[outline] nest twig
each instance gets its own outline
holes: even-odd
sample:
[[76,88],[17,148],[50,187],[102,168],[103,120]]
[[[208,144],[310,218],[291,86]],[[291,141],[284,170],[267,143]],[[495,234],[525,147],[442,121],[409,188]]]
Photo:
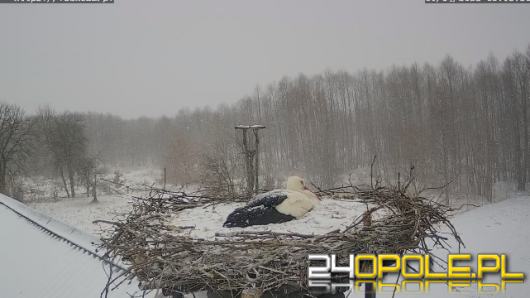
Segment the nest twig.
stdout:
[[[165,222],[169,215],[182,210],[212,204],[226,199],[209,197],[198,194],[174,193],[166,191],[152,193],[146,198],[136,198],[132,211],[120,221],[111,223],[113,228],[108,236],[101,240],[110,257],[119,257],[130,266],[130,271],[122,279],[137,277],[144,289],[168,289],[186,292],[207,289],[237,293],[247,288],[256,287],[266,291],[272,291],[287,286],[307,291],[307,255],[317,253],[344,255],[352,253],[402,253],[407,252],[430,253],[433,247],[447,248],[450,240],[440,232],[444,225],[449,231],[449,236],[455,239],[459,246],[464,244],[448,218],[452,208],[430,200],[418,194],[410,194],[408,190],[411,180],[397,186],[381,186],[379,182],[366,187],[348,186],[319,191],[320,195],[330,199],[348,200],[366,204],[367,211],[354,220],[348,227],[319,235],[251,231],[216,234],[216,240],[197,239],[175,233],[175,227]],[[381,215],[372,219],[373,212]]]

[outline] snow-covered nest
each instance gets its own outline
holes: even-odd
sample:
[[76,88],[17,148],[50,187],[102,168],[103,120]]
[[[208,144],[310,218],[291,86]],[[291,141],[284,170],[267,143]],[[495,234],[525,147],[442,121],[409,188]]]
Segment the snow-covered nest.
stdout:
[[278,233],[324,234],[339,229],[343,229],[350,225],[354,219],[366,211],[366,206],[357,202],[328,199],[323,199],[313,210],[300,219],[277,224],[259,225],[242,228],[233,227],[233,228],[222,227],[229,214],[237,208],[245,206],[245,202],[231,202],[215,204],[202,207],[183,210],[175,214],[172,214],[168,220],[168,224],[175,229],[176,233],[183,235],[188,235],[193,238],[198,238],[210,240],[218,239],[220,235],[231,233],[244,232],[259,232],[268,231]]
[[144,288],[186,292],[208,289],[216,291],[229,291],[236,294],[247,288],[258,288],[263,291],[293,288],[303,291],[307,290],[307,255],[313,253],[347,255],[351,253],[402,253],[407,252],[428,253],[435,247],[447,247],[447,235],[441,236],[440,230],[445,226],[449,229],[451,237],[460,245],[462,241],[446,216],[452,211],[449,207],[432,201],[409,191],[412,180],[399,186],[382,186],[378,184],[364,187],[347,186],[319,192],[323,200],[321,205],[301,219],[282,224],[233,229],[222,228],[223,221],[231,210],[240,205],[229,200],[179,192],[156,191],[146,198],[137,198],[131,212],[118,222],[111,223],[113,227],[102,240],[103,245],[112,256],[117,256],[131,265],[131,272],[125,278],[139,278]]

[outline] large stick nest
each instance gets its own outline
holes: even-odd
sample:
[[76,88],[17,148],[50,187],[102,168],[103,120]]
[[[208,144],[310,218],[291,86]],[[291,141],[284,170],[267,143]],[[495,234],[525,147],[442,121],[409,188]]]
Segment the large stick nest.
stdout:
[[[428,253],[435,247],[448,248],[450,239],[443,237],[441,231],[453,238],[459,246],[463,244],[455,229],[447,217],[452,208],[408,191],[411,181],[399,186],[382,186],[378,184],[364,187],[346,186],[318,192],[324,199],[348,200],[365,204],[367,211],[354,219],[348,227],[319,235],[248,231],[217,235],[216,240],[199,239],[179,234],[166,218],[184,209],[195,208],[228,200],[204,196],[199,193],[189,194],[182,192],[154,191],[146,198],[136,198],[132,211],[119,221],[111,223],[113,228],[103,239],[103,245],[110,257],[118,257],[130,266],[129,271],[113,279],[109,279],[109,283],[118,284],[136,276],[144,289],[168,289],[186,292],[207,289],[237,293],[244,289],[256,287],[266,291],[271,291],[288,286],[307,291],[307,255],[316,253],[335,254],[343,256],[353,253],[403,253],[407,252]],[[374,211],[380,215],[372,218]]]

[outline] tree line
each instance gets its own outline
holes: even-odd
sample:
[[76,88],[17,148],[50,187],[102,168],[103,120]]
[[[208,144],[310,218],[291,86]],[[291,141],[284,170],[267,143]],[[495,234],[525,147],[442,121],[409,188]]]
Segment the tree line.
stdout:
[[[387,71],[362,70],[356,73],[341,72],[328,72],[310,77],[303,75],[293,78],[284,78],[264,89],[256,88],[253,94],[233,105],[184,113],[174,119],[175,131],[186,129],[174,134],[173,152],[167,152],[170,159],[163,162],[177,174],[183,168],[201,163],[183,154],[188,147],[198,154],[198,147],[206,150],[201,153],[222,161],[226,172],[231,173],[232,180],[244,179],[240,142],[233,128],[234,124],[262,124],[268,127],[263,133],[261,164],[263,188],[274,187],[279,178],[294,172],[303,174],[324,188],[344,182],[348,173],[356,169],[370,166],[373,156],[377,156],[376,167],[379,175],[395,181],[397,173],[408,174],[410,167],[414,166],[416,175],[423,185],[449,185],[446,189],[446,197],[451,192],[473,193],[492,200],[495,182],[513,182],[517,191],[525,191],[530,167],[529,148],[530,46],[525,53],[516,51],[502,61],[490,56],[471,67],[465,67],[449,56],[436,66],[428,64],[390,67]],[[198,175],[204,175],[206,169],[198,167]]]
[[[23,119],[39,119],[33,124],[44,131],[36,139],[47,146],[37,146],[41,152],[28,154],[25,150],[19,151],[10,160],[33,160],[32,174],[46,172],[61,178],[73,197],[75,190],[70,186],[77,176],[82,177],[80,166],[92,157],[100,163],[132,168],[145,167],[167,168],[169,182],[176,184],[204,184],[217,191],[233,192],[244,185],[245,174],[240,140],[233,127],[238,124],[265,124],[260,145],[260,189],[274,188],[287,175],[295,173],[304,175],[320,186],[326,187],[342,183],[351,171],[369,166],[373,156],[377,156],[376,170],[378,174],[388,179],[395,179],[397,173],[408,173],[411,166],[415,167],[416,177],[425,185],[449,185],[446,192],[460,192],[477,194],[491,200],[495,183],[500,181],[513,183],[518,191],[525,191],[530,167],[529,144],[530,47],[524,52],[516,51],[501,61],[492,55],[472,66],[464,66],[448,56],[439,64],[394,66],[383,71],[364,70],[353,73],[343,71],[327,72],[309,77],[302,74],[294,78],[284,78],[265,87],[257,87],[252,93],[233,104],[179,111],[174,117],[126,119],[107,114],[88,113],[78,114],[69,113],[52,115],[53,121],[45,121],[45,113]],[[5,162],[2,154],[0,174],[21,168],[21,163]],[[11,151],[4,144],[3,140],[0,153]],[[60,141],[76,139],[72,144]],[[0,132],[4,140],[3,123]],[[9,118],[0,113],[0,119]]]

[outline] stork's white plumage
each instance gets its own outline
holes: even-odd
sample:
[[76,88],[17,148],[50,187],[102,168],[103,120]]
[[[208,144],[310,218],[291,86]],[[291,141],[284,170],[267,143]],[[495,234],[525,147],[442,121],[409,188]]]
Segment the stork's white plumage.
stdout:
[[280,223],[303,217],[308,212],[312,210],[319,202],[319,198],[307,188],[303,179],[296,176],[290,176],[287,181],[287,189],[279,190],[275,190],[258,195],[245,206],[235,210],[228,216],[224,226],[227,227],[243,227],[255,225],[264,225],[272,223]]

